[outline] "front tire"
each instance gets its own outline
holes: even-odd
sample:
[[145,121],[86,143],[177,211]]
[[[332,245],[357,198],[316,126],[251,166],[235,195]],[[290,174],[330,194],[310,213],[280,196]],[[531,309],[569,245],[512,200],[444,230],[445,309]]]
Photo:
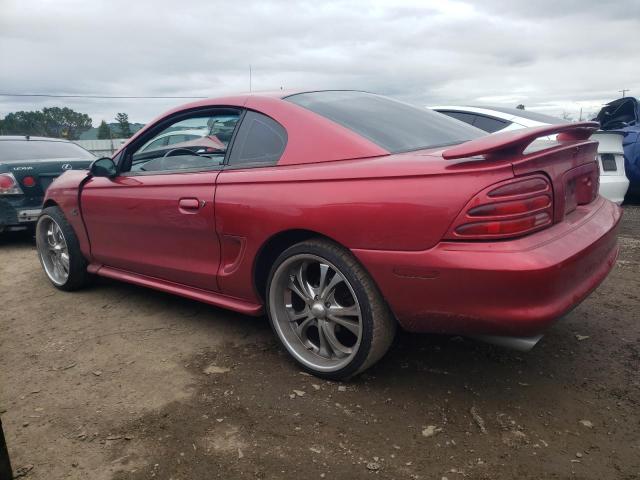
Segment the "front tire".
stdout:
[[387,305],[374,282],[357,260],[348,250],[328,240],[316,239],[296,244],[283,252],[274,263],[267,284],[267,309],[272,327],[282,344],[297,362],[306,370],[320,377],[339,380],[349,378],[362,372],[378,361],[389,349],[396,331],[396,323]]
[[36,242],[39,259],[47,277],[56,288],[66,291],[78,290],[88,284],[90,279],[86,260],[82,254],[76,234],[60,209],[55,206],[44,208],[38,219],[35,230]]

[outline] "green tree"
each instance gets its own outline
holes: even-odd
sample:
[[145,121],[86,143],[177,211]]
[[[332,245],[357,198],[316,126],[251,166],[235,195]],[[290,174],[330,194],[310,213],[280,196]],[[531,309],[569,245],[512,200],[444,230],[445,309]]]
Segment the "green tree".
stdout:
[[79,138],[80,134],[92,127],[92,119],[86,114],[80,113],[66,107],[61,108],[57,107],[43,108],[42,112],[45,120],[45,128],[48,136],[66,138],[70,140],[75,140]]
[[102,120],[98,128],[97,134],[97,138],[100,139],[110,139],[111,137],[111,130],[108,124],[103,120]]
[[115,119],[119,123],[120,136],[123,138],[128,138],[132,136],[127,113],[117,113]]
[[34,111],[30,112],[26,111],[19,111],[7,114],[3,121],[2,133],[6,135],[38,135],[43,136],[47,135],[45,118],[43,113],[39,111]]
[[516,106],[516,110],[517,109],[525,110],[525,106],[524,104],[520,104]]
[[3,134],[26,135],[37,135],[61,138],[61,137],[73,140],[77,139],[82,132],[92,128],[92,120],[87,114],[80,113],[66,107],[62,108],[56,107],[51,108],[45,108],[41,111],[20,111],[7,114],[4,119],[2,129]]

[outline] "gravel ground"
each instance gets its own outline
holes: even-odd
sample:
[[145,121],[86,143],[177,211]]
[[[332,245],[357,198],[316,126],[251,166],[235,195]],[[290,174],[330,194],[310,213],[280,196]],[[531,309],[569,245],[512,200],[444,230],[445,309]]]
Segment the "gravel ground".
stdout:
[[0,409],[14,469],[28,479],[273,479],[323,478],[464,479],[640,479],[640,207],[626,207],[620,242],[623,247],[617,268],[590,298],[559,322],[531,352],[522,354],[455,337],[400,334],[387,358],[350,384],[323,381],[301,373],[278,347],[264,318],[254,319],[146,289],[100,279],[92,288],[72,294],[56,291],[44,278],[30,237],[4,235],[0,240]]

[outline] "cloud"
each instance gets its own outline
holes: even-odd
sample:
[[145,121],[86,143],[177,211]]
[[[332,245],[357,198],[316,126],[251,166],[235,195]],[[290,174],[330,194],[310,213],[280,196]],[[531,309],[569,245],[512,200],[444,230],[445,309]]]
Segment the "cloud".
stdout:
[[[517,102],[552,113],[583,108],[596,110],[601,103],[616,98],[623,87],[640,96],[640,64],[635,61],[637,47],[633,41],[640,29],[639,3],[635,0],[608,3],[592,0],[530,2],[526,0],[474,2],[452,1],[323,1],[247,0],[236,2],[200,0],[184,1],[134,1],[4,0],[0,26],[0,84],[6,93],[190,96],[215,96],[249,90],[249,65],[251,65],[253,90],[287,88],[352,88],[378,92],[420,104],[473,104],[493,102],[511,106]],[[0,114],[61,104],[89,114],[95,122],[112,119],[116,112],[127,112],[132,121],[146,122],[182,100],[50,99],[0,97]]]

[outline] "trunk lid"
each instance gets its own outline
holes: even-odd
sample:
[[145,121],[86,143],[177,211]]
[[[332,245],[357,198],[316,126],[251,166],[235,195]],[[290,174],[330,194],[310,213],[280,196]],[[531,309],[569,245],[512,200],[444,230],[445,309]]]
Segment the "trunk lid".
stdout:
[[[593,122],[583,122],[571,124],[551,125],[499,133],[461,144],[443,152],[443,157],[448,160],[481,157],[485,160],[495,162],[509,161],[516,176],[521,176],[542,173],[548,177],[553,189],[553,223],[559,222],[581,205],[585,205],[594,201],[598,194],[599,182],[599,173],[597,157],[597,142],[589,140],[590,135],[597,130],[600,124]],[[556,141],[539,141],[538,139],[557,134]]]
[[[87,170],[93,160],[64,158],[62,159],[40,160],[26,160],[10,162],[5,164],[5,168],[13,174],[24,193],[28,197],[42,197],[49,186],[55,179],[66,171],[71,170]],[[28,181],[28,177],[32,178],[33,182]]]

